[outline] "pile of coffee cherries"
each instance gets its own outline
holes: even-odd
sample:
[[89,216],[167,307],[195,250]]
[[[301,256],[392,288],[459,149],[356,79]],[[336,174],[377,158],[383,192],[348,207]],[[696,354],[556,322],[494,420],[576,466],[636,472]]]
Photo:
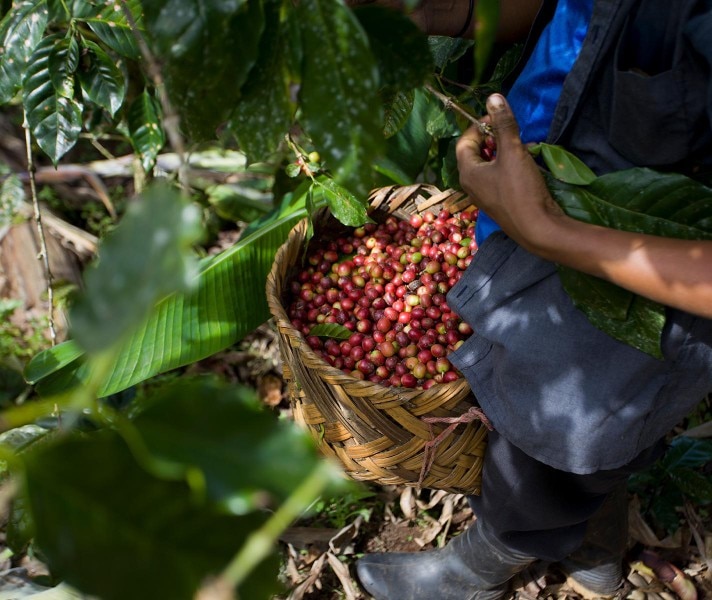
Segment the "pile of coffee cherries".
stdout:
[[[474,236],[476,211],[463,211],[455,216],[442,209],[438,214],[426,213],[401,220],[390,214],[381,224],[370,223],[338,235],[317,234],[307,249],[306,266],[289,283],[288,315],[294,327],[304,334],[310,347],[328,363],[357,378],[390,386],[427,389],[437,383],[453,381],[461,377],[446,356],[460,346],[473,330],[447,306],[446,296],[469,264],[477,248]],[[338,330],[350,336],[328,337],[313,335],[314,327],[323,324],[339,324]]]

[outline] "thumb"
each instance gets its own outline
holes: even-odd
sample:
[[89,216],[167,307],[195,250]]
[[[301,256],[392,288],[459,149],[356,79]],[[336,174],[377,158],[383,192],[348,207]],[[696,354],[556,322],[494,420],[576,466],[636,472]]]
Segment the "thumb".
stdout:
[[509,105],[505,98],[500,94],[491,94],[487,100],[486,107],[491,120],[491,124],[497,144],[498,154],[510,147],[517,145],[521,145],[521,141],[519,133],[519,126]]

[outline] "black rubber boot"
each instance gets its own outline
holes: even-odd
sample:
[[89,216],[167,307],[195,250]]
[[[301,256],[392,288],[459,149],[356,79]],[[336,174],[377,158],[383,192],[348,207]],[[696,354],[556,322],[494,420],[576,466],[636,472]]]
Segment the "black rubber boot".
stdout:
[[561,563],[561,567],[569,577],[569,582],[578,593],[587,598],[614,598],[623,585],[623,559],[626,552],[628,539],[628,498],[626,485],[622,484],[611,494],[590,520],[582,546]]
[[507,581],[536,559],[511,550],[490,534],[478,519],[465,532],[454,538],[443,549],[413,553],[391,553],[367,555],[357,562],[357,573],[363,587],[377,600],[497,600],[504,595]]

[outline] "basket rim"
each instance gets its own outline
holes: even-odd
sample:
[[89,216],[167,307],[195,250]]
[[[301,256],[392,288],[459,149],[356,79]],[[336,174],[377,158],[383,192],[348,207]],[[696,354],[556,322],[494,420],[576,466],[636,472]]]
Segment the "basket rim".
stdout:
[[[266,291],[270,312],[278,328],[288,334],[291,340],[299,340],[300,351],[304,351],[321,362],[325,373],[334,376],[351,379],[354,386],[365,388],[375,387],[380,392],[386,392],[395,396],[399,401],[406,403],[413,397],[433,399],[444,393],[459,393],[463,387],[473,393],[464,376],[452,382],[437,383],[428,389],[419,387],[407,388],[400,386],[388,386],[378,383],[359,379],[327,363],[307,344],[305,336],[292,325],[277,289],[280,285],[280,265],[292,244],[305,244],[310,220],[308,216],[296,223],[277,251],[267,278]],[[389,186],[374,189],[369,196],[372,209],[381,209],[393,190],[408,190],[411,195],[423,189],[435,195],[440,194],[459,194],[454,190],[443,191],[430,184],[416,184],[409,186]],[[334,218],[329,212],[327,207],[319,209],[312,220]],[[288,271],[284,273],[286,279]]]

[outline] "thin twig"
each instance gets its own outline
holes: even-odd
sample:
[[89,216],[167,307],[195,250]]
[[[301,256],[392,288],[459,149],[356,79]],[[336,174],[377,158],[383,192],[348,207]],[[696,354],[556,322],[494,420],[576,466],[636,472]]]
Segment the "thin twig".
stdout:
[[39,258],[43,261],[43,265],[48,296],[48,326],[50,338],[52,346],[56,345],[57,339],[53,312],[54,308],[53,279],[52,273],[50,268],[48,252],[37,192],[35,177],[35,168],[32,151],[30,127],[27,118],[27,113],[23,110],[23,126],[25,134],[25,141],[27,156],[27,163],[34,218],[37,228],[40,246],[40,251]]
[[488,135],[492,135],[492,129],[490,125],[480,121],[465,110],[452,98],[440,92],[432,87],[430,84],[425,85],[425,89],[441,101],[447,110],[452,110],[462,116],[471,123],[479,128],[481,132]]
[[693,507],[693,505],[687,498],[685,501],[684,508],[688,524],[695,541],[697,548],[701,556],[701,560],[707,565],[707,577],[712,579],[712,557],[707,557],[705,543],[699,530],[701,523],[700,519]]
[[163,125],[168,137],[169,143],[179,158],[178,181],[184,192],[188,193],[189,187],[186,173],[185,144],[179,129],[180,118],[173,106],[168,95],[160,66],[150,49],[135,20],[125,0],[121,0],[120,4],[146,65],[148,73],[158,93],[158,97],[163,111]]

